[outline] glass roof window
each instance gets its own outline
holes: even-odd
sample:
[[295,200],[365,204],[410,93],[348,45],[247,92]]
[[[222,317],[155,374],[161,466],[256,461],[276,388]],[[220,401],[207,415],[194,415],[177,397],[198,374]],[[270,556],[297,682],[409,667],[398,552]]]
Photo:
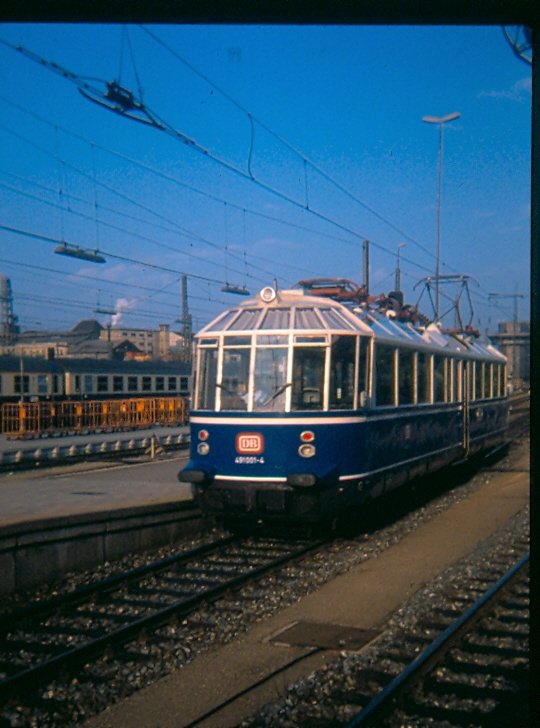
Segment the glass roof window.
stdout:
[[211,330],[214,331],[221,331],[227,329],[232,320],[238,315],[238,309],[233,309],[225,312],[222,316],[212,323]]
[[257,325],[261,316],[261,309],[245,309],[240,311],[238,316],[231,324],[229,328],[231,330],[252,330],[257,328]]
[[327,328],[332,329],[339,329],[355,330],[356,328],[343,316],[336,310],[328,308],[329,309],[319,309],[319,312],[325,323]]
[[262,321],[260,328],[270,330],[288,329],[290,325],[290,309],[278,308],[272,308],[267,310]]
[[296,308],[295,315],[294,328],[303,330],[314,329],[323,329],[324,326],[315,309],[311,308]]

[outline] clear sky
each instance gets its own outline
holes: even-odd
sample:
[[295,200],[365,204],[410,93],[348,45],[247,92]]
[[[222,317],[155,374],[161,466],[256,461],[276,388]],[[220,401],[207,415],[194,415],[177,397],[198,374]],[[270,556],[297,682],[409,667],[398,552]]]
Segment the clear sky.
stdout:
[[[0,38],[58,64],[101,92],[112,79],[129,89],[167,126],[194,140],[195,146],[154,127],[120,116],[82,97],[74,83],[1,43],[0,132],[3,140],[0,167],[1,221],[0,238],[0,274],[10,278],[21,329],[65,329],[88,317],[107,325],[112,318],[93,309],[117,310],[116,323],[155,328],[162,322],[179,329],[181,272],[188,274],[189,303],[196,329],[240,297],[220,290],[227,283],[256,292],[276,279],[282,289],[305,277],[340,276],[362,282],[362,240],[371,240],[370,291],[387,293],[393,289],[397,250],[400,245],[402,287],[407,301],[416,303],[424,286],[417,282],[435,272],[439,126],[422,122],[422,117],[461,113],[444,128],[441,221],[441,274],[468,274],[475,315],[474,322],[483,332],[512,317],[514,299],[501,297],[489,303],[488,294],[524,294],[519,301],[520,320],[529,317],[531,67],[515,57],[500,27],[264,26],[139,26],[6,24],[0,27]],[[106,264],[88,263],[53,253],[58,241],[102,251]],[[446,284],[440,291],[453,299],[459,290]],[[432,309],[424,292],[419,306],[429,315]],[[463,296],[462,315],[468,320],[469,309]],[[444,296],[440,311],[451,307]]]

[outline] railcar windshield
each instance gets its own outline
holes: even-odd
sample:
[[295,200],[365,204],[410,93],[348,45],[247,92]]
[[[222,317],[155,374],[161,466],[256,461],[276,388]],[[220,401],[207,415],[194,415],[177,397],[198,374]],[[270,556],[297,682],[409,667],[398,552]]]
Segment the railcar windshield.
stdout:
[[198,383],[196,407],[203,410],[271,412],[335,409],[353,409],[367,390],[367,365],[368,343],[353,335],[276,335],[224,336],[222,346],[199,346],[197,379]]
[[[255,351],[255,360],[252,410],[257,411],[284,411],[286,402],[286,391],[289,385],[287,381],[287,368],[288,350],[286,345],[281,347],[259,345]],[[269,340],[284,339],[286,344],[286,337],[266,337],[260,337],[261,344]]]

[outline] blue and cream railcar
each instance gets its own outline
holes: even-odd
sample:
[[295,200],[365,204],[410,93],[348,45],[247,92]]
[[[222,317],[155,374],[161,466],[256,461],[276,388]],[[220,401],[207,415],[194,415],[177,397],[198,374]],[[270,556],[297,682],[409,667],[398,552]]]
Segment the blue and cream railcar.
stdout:
[[192,440],[190,460],[178,479],[193,484],[194,495],[204,511],[227,521],[264,521],[315,522],[333,519],[341,513],[413,478],[475,454],[504,442],[508,413],[505,389],[505,357],[490,345],[442,333],[438,326],[417,327],[390,317],[394,314],[295,290],[279,292],[265,287],[257,297],[222,313],[197,335],[196,388],[191,419]]

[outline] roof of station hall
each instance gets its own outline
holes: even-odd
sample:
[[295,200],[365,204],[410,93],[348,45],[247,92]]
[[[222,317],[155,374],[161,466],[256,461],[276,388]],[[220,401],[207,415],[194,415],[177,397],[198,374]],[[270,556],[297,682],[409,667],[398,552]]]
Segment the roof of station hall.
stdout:
[[231,335],[258,333],[263,334],[294,331],[301,333],[333,333],[337,334],[356,333],[375,338],[381,342],[397,344],[464,356],[478,356],[493,360],[505,361],[505,357],[490,344],[442,333],[436,323],[420,328],[387,316],[384,312],[357,306],[351,307],[326,297],[307,295],[301,290],[280,290],[271,301],[264,301],[260,294],[224,311],[197,333],[197,338],[226,334]]

